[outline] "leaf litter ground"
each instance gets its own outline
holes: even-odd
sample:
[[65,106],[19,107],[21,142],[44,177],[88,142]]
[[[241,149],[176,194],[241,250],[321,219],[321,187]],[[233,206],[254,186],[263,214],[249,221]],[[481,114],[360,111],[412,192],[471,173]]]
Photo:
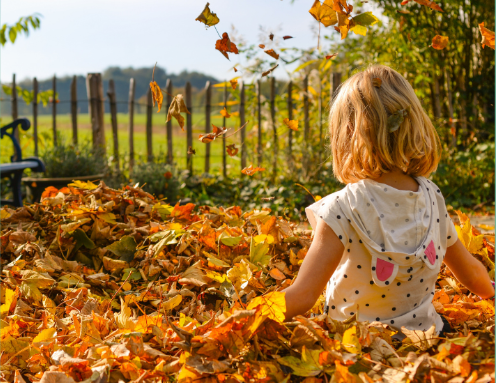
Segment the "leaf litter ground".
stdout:
[[[64,189],[47,188],[40,203],[16,209],[1,208],[2,281],[0,378],[4,381],[55,383],[90,382],[313,382],[494,382],[494,301],[481,299],[471,294],[443,267],[438,279],[434,299],[435,309],[448,319],[454,330],[444,338],[437,338],[433,328],[426,332],[402,330],[407,337],[401,342],[392,337],[398,332],[384,323],[357,321],[356,315],[345,322],[336,321],[323,314],[323,296],[309,313],[284,323],[285,302],[283,290],[292,283],[311,243],[311,232],[299,230],[296,224],[275,216],[268,209],[246,212],[235,206],[230,208],[199,206],[191,204],[171,206],[136,187],[114,190],[103,184],[97,185],[77,181]],[[460,213],[459,237],[472,254],[484,263],[494,280],[494,246],[472,227],[468,218]]]

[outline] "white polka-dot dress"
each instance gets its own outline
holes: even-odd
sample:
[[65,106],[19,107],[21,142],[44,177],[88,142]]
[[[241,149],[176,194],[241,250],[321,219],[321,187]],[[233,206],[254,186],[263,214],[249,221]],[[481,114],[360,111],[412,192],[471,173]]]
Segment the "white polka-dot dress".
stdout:
[[359,321],[381,321],[399,330],[403,326],[409,329],[427,331],[434,323],[438,334],[444,325],[441,318],[436,312],[432,303],[437,276],[448,247],[456,242],[457,234],[453,223],[448,215],[443,196],[435,184],[423,177],[415,178],[420,186],[417,192],[399,190],[387,185],[370,180],[364,180],[348,185],[343,189],[316,202],[305,210],[312,228],[316,227],[317,219],[322,218],[340,239],[345,247],[342,259],[327,286],[326,293],[326,302],[329,308],[329,315],[336,320],[345,320],[358,312]]

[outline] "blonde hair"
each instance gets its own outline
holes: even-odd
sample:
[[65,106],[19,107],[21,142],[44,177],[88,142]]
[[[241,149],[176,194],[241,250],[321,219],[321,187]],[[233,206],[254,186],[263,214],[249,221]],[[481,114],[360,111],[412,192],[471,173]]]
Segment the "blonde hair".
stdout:
[[[441,145],[439,137],[431,121],[423,109],[413,89],[406,79],[389,67],[381,65],[374,65],[361,72],[354,75],[341,85],[333,100],[329,117],[329,124],[334,174],[338,180],[346,184],[369,178],[375,178],[396,168],[400,168],[410,176],[427,176],[437,168],[441,153]],[[388,126],[388,117],[402,109],[407,109],[406,116],[397,130],[390,133]],[[373,86],[373,79],[379,79],[383,82],[379,87]]]

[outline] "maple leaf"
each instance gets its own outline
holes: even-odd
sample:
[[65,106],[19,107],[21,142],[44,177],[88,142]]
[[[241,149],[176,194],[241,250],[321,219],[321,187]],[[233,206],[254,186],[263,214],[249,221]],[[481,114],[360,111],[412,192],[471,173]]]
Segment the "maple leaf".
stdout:
[[266,76],[276,69],[279,65],[280,64],[276,64],[276,65],[268,70],[263,72],[262,75],[262,77],[265,77]]
[[219,23],[219,19],[215,13],[212,13],[209,7],[208,1],[204,9],[200,15],[195,19],[195,21],[199,21],[203,23],[208,27],[213,26]]
[[256,298],[251,301],[247,306],[247,310],[256,309],[254,308],[260,307],[262,314],[263,315],[280,323],[281,323],[285,320],[286,306],[285,292],[276,292],[271,292]]
[[176,119],[180,126],[184,132],[185,118],[179,113],[183,113],[192,114],[188,110],[185,104],[183,96],[180,94],[174,97],[169,108],[166,122],[170,121],[173,116]]
[[338,20],[335,9],[334,8],[334,4],[333,0],[326,0],[321,4],[320,0],[315,0],[309,12],[317,21],[321,23],[326,27],[336,24]]
[[495,48],[495,32],[489,30],[484,26],[485,22],[483,22],[479,24],[479,29],[481,33],[482,37],[482,39],[481,44],[484,49],[486,45],[494,50]]
[[237,78],[233,78],[235,79],[230,80],[231,85],[233,90],[235,90],[237,87],[238,83],[238,79]]
[[225,57],[229,60],[228,52],[236,54],[239,54],[237,47],[233,42],[231,42],[226,32],[225,31],[222,35],[222,39],[217,40],[216,42],[215,49],[219,50]]
[[437,49],[435,50],[440,50],[445,49],[449,42],[449,37],[445,36],[437,35],[432,39],[432,48]]
[[272,49],[267,50],[263,51],[270,56],[276,59],[276,60],[279,59],[279,54],[278,54]]
[[229,130],[225,128],[220,128],[212,124],[213,130],[213,132],[205,134],[200,134],[199,136],[199,140],[204,143],[209,143],[213,141],[217,138],[225,134]]
[[235,144],[231,144],[226,146],[226,150],[229,156],[234,157],[238,152],[239,150],[240,149],[235,147]]
[[224,107],[220,112],[221,115],[226,118],[230,118],[231,116],[228,112],[226,108]]
[[250,176],[256,173],[257,172],[266,170],[265,168],[257,167],[253,167],[253,165],[250,165],[250,166],[243,169],[242,168],[242,173]]
[[285,118],[283,121],[284,124],[290,129],[295,130],[293,131],[298,131],[298,120],[290,120],[289,118]]

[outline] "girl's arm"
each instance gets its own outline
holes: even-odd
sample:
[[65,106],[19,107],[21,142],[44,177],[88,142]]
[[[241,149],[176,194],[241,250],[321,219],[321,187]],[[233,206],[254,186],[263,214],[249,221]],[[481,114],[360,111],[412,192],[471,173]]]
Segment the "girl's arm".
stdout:
[[468,252],[459,239],[455,244],[447,248],[446,254],[444,262],[449,268],[459,282],[469,289],[473,293],[485,299],[493,297],[495,295],[495,291],[485,267],[473,256]]
[[303,314],[312,308],[328,282],[341,260],[344,251],[344,247],[340,240],[331,228],[321,219],[319,219],[316,228],[313,241],[307,254],[301,266],[297,277],[295,281],[291,286],[284,290],[286,301],[286,320],[290,320],[297,315]]

